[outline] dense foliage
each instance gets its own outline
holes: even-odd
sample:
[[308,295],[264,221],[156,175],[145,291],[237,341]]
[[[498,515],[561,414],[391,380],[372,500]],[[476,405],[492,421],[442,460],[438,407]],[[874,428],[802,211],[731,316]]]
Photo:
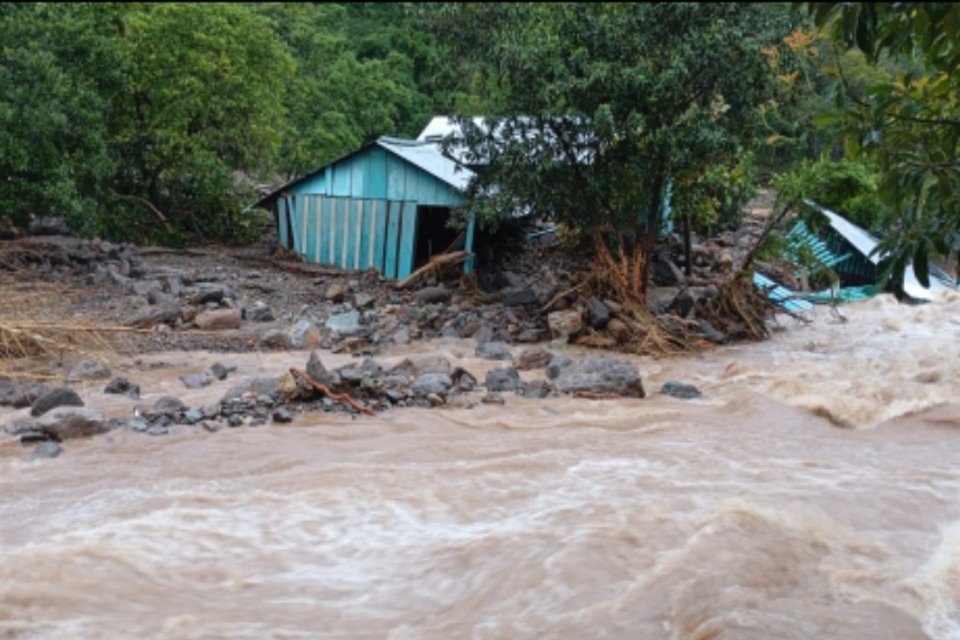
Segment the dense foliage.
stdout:
[[879,167],[879,196],[892,212],[883,229],[884,274],[899,291],[904,267],[912,262],[921,283],[927,284],[927,265],[930,257],[955,258],[960,254],[960,66],[960,5],[953,3],[825,3],[807,5],[817,24],[824,26],[839,45],[860,50],[870,64],[879,65],[895,61],[898,71],[866,88],[860,96],[851,88],[842,63],[834,71],[846,90],[838,93],[837,110],[819,117],[837,126],[844,137],[847,156],[870,159]]
[[[796,12],[781,4],[604,3],[350,4],[246,3],[9,3],[0,5],[0,213],[23,225],[31,214],[62,214],[80,233],[140,241],[245,240],[259,231],[245,209],[256,199],[257,184],[275,184],[331,160],[380,135],[414,136],[434,114],[459,114],[473,159],[489,164],[473,187],[473,211],[489,224],[517,211],[536,210],[649,256],[664,188],[671,183],[677,219],[706,232],[737,220],[741,204],[753,193],[757,173],[783,172],[776,184],[843,212],[882,237],[893,282],[911,260],[924,280],[927,257],[955,258],[960,248],[960,184],[957,149],[960,138],[960,6],[948,3],[818,3]],[[488,115],[485,127],[473,127],[472,115]]]
[[470,187],[476,212],[486,220],[529,209],[550,213],[557,220],[589,229],[606,229],[641,246],[644,272],[661,215],[660,204],[668,179],[677,193],[686,193],[718,166],[734,168],[750,142],[756,106],[767,97],[769,75],[761,55],[764,11],[746,4],[594,4],[451,5],[438,14],[434,27],[438,33],[454,34],[456,52],[473,62],[469,70],[499,111],[478,127],[471,118],[459,118],[470,160],[487,165]]
[[30,4],[0,5],[0,212],[23,225],[30,214],[63,214],[78,232],[125,239],[181,241],[187,236],[240,240],[249,227],[242,209],[255,199],[253,184],[303,172],[348,151],[378,134],[414,134],[435,110],[451,108],[431,96],[455,97],[440,88],[455,77],[445,69],[431,38],[414,32],[408,5],[220,4],[167,3],[163,4]]

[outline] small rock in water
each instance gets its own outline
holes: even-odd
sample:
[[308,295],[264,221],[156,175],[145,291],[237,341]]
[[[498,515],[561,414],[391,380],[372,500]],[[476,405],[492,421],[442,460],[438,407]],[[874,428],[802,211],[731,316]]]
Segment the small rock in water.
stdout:
[[56,442],[51,441],[47,441],[39,444],[34,450],[31,456],[31,459],[49,458],[55,458],[60,455],[63,451],[62,447]]
[[392,403],[398,403],[407,398],[407,393],[399,389],[389,389],[385,391],[385,394]]
[[505,344],[501,342],[489,342],[478,345],[474,354],[478,357],[493,360],[512,360],[512,353],[509,347]]
[[424,373],[417,376],[411,388],[414,394],[418,396],[426,396],[433,394],[443,397],[453,384],[452,378],[448,375],[443,373]]
[[153,425],[148,428],[145,433],[151,436],[160,436],[169,434],[169,427],[161,425]]
[[30,406],[36,399],[50,390],[43,383],[18,383],[6,380],[0,380],[0,405],[10,405],[16,408],[20,408]]
[[560,355],[554,355],[551,359],[545,370],[546,377],[551,380],[555,379],[560,376],[563,370],[576,365],[575,361],[568,356]]
[[20,420],[16,420],[9,424],[4,428],[5,432],[13,436],[17,436],[34,431],[35,429],[32,423],[30,422]]
[[229,416],[227,421],[229,427],[238,427],[243,424],[243,420],[241,416],[237,414]]
[[492,392],[511,391],[516,391],[523,386],[516,368],[510,367],[488,370],[485,381],[485,385],[488,390]]
[[205,421],[200,423],[200,425],[205,431],[209,432],[214,433],[220,430],[222,426],[219,422],[213,421]]
[[204,416],[202,412],[196,409],[191,409],[186,411],[184,415],[184,419],[187,424],[195,424],[203,419]]
[[110,430],[102,414],[98,411],[85,407],[64,406],[51,410],[36,421],[35,428],[49,437],[58,441],[62,441],[71,438],[84,437],[106,432]]
[[692,399],[702,397],[702,392],[696,386],[675,381],[668,381],[660,388],[660,393],[681,399]]
[[280,407],[273,411],[272,418],[274,422],[281,423],[290,423],[293,419],[293,415],[288,409],[284,407]]
[[488,392],[480,401],[486,404],[493,404],[504,405],[505,401],[503,397],[498,393],[492,392]]
[[439,395],[434,393],[429,393],[431,394],[427,394],[426,398],[432,406],[439,406],[445,404],[444,398]]
[[517,370],[522,371],[532,370],[544,368],[549,364],[553,356],[549,351],[541,348],[526,349],[515,359],[514,364]]
[[100,363],[94,360],[81,360],[70,372],[66,377],[76,380],[94,380],[98,378],[110,378],[110,369],[108,369]]
[[63,387],[59,387],[48,392],[36,399],[31,406],[31,415],[36,417],[42,415],[52,409],[62,406],[83,406],[84,404],[78,395],[73,390]]
[[128,427],[137,432],[146,432],[150,428],[150,424],[142,418],[138,417],[134,417],[127,420]]
[[68,375],[69,379],[97,379],[110,377],[111,373],[109,369],[101,363],[91,360],[82,360],[72,369]]
[[140,393],[140,389],[139,385],[132,383],[127,379],[123,377],[118,377],[111,381],[104,389],[104,393],[111,394],[125,394],[134,399],[139,398]]
[[211,384],[213,380],[209,374],[205,372],[200,373],[196,373],[184,375],[179,377],[182,383],[189,389],[197,389],[205,387]]
[[[219,380],[223,380],[226,379],[231,370],[231,369],[227,367],[220,363],[216,363],[210,366],[210,370],[213,376]],[[233,370],[237,369],[234,365]]]
[[157,400],[154,405],[154,409],[157,413],[169,415],[176,414],[187,409],[183,402],[176,398],[171,396],[164,396]]

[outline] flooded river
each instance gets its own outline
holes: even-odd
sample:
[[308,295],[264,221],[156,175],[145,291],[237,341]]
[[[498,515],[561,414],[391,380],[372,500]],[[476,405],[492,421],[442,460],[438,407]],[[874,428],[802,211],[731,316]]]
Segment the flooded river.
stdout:
[[[646,639],[960,639],[960,296],[950,294],[934,304],[907,307],[885,296],[844,308],[845,324],[821,309],[814,324],[802,326],[789,319],[771,341],[719,349],[686,359],[636,359],[649,395],[644,400],[524,399],[506,393],[506,406],[396,410],[375,418],[313,413],[286,424],[208,433],[184,429],[159,438],[124,431],[66,444],[59,459],[28,461],[17,443],[0,444],[0,637],[23,639],[375,638]],[[168,353],[143,358],[178,365],[168,369],[118,369],[143,387],[145,403],[172,392],[192,406],[211,403],[243,376],[275,375],[306,361],[306,353],[224,355]],[[439,354],[479,375],[495,363],[475,359],[469,341],[410,346],[381,359],[389,363],[413,352]],[[184,391],[176,376],[219,360],[240,365],[235,377],[198,391]],[[686,402],[655,393],[669,378],[697,384],[707,397]],[[87,404],[128,415],[133,402],[99,393],[102,383],[85,391]],[[323,355],[328,366],[346,363],[349,356]]]

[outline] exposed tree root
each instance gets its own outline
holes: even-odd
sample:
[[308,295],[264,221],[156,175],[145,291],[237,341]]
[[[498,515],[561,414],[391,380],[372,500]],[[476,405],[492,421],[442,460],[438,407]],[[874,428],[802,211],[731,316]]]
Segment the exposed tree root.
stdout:
[[360,412],[372,416],[378,415],[374,410],[362,405],[352,398],[349,394],[343,393],[338,394],[334,392],[326,386],[316,381],[305,372],[295,368],[288,369],[292,375],[303,380],[308,384],[328,397],[333,401],[345,403]]

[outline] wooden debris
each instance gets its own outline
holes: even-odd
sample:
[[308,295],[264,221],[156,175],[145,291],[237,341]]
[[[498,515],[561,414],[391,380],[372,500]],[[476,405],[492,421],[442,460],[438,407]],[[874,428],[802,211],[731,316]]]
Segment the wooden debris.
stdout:
[[397,283],[396,288],[402,289],[408,286],[430,271],[434,271],[439,276],[441,267],[449,266],[460,263],[473,255],[465,251],[455,251],[453,252],[445,253],[434,256],[427,264],[420,267],[403,280]]

